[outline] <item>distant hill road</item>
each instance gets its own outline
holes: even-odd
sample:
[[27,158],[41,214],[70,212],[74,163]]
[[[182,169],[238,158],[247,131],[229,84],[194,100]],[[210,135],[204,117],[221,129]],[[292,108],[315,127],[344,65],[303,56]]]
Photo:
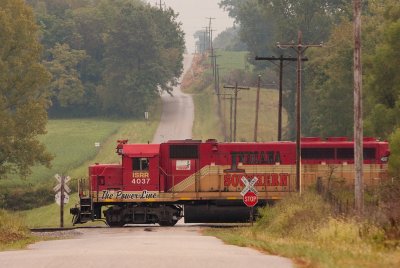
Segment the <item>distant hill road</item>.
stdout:
[[[192,138],[192,129],[194,117],[194,109],[193,100],[191,96],[182,92],[179,85],[174,88],[172,96],[166,93],[162,94],[162,99],[163,107],[161,119],[159,126],[153,138],[153,143],[159,143],[170,140],[183,139],[188,139]],[[192,60],[192,55],[185,54],[184,59],[184,70],[181,78],[189,70]]]

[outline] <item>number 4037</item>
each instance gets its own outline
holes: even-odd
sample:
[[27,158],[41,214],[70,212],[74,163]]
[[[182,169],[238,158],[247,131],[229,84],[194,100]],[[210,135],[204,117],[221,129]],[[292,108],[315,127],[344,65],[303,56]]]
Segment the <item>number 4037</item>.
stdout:
[[150,180],[150,178],[133,178],[132,180],[132,184],[149,184]]

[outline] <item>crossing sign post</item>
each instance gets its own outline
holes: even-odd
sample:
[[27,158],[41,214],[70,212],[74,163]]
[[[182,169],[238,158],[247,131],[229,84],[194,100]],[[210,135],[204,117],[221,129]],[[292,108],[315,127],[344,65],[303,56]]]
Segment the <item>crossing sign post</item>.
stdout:
[[53,189],[56,193],[55,196],[55,200],[58,205],[60,205],[60,227],[64,227],[64,204],[67,204],[69,201],[69,194],[71,190],[66,183],[70,181],[70,176],[61,176],[57,174],[56,173],[55,177],[58,183]]
[[258,180],[258,177],[254,177],[249,181],[244,175],[241,179],[241,180],[245,186],[241,192],[241,194],[243,197],[243,201],[245,205],[251,208],[250,211],[250,221],[252,225],[253,223],[254,206],[258,203],[258,195],[257,197],[258,192],[254,187]]

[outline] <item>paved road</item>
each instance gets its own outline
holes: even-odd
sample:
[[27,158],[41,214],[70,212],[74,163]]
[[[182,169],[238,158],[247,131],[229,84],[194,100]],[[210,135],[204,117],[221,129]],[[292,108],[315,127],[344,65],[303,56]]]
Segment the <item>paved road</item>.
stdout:
[[42,242],[31,245],[28,251],[0,252],[0,267],[14,268],[12,267],[55,267],[59,268],[84,267],[88,268],[93,267],[99,268],[104,267],[133,267],[160,268],[167,267],[176,268],[183,267],[188,268],[227,267],[231,268],[248,267],[257,268],[261,267],[278,268],[292,267],[292,263],[288,260],[277,256],[269,256],[252,249],[226,245],[216,238],[199,234],[200,226],[185,226],[181,227],[137,227],[90,229],[80,229],[81,235],[72,239]]
[[[193,101],[191,96],[182,92],[179,85],[173,89],[172,96],[167,93],[162,94],[163,109],[160,124],[153,138],[153,143],[159,143],[170,140],[177,139],[188,139],[192,138],[192,130],[194,115],[194,108]],[[192,55],[184,55],[184,74],[189,68],[192,61]]]

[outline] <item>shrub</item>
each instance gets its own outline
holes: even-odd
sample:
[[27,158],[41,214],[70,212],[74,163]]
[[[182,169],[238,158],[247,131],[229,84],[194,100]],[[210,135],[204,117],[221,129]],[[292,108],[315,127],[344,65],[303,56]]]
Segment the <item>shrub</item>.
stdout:
[[389,158],[389,171],[391,175],[395,177],[400,178],[400,128],[397,128],[393,134],[389,137],[390,146],[391,154]]
[[21,217],[14,214],[9,213],[4,210],[0,210],[0,244],[9,244],[15,242],[19,240],[25,239],[29,237],[29,232],[27,227],[23,224],[23,220]]
[[266,207],[260,210],[260,214],[261,216],[257,222],[257,227],[265,229],[266,232],[280,236],[292,236],[300,238],[306,238],[315,232],[315,230],[327,221],[330,214],[330,207],[321,197],[312,191],[309,191],[302,194],[303,195],[295,194],[282,200],[273,207]]
[[398,239],[400,236],[400,183],[399,179],[394,179],[393,181],[389,181],[381,186],[379,189],[379,200],[380,198],[379,207],[379,219],[379,223],[383,226],[386,231],[386,234],[389,239]]
[[329,221],[325,225],[318,229],[315,237],[317,241],[321,244],[337,245],[341,247],[346,244],[351,247],[355,245],[380,243],[385,239],[384,231],[380,228],[367,222],[358,222],[353,219],[347,219],[329,218]]

